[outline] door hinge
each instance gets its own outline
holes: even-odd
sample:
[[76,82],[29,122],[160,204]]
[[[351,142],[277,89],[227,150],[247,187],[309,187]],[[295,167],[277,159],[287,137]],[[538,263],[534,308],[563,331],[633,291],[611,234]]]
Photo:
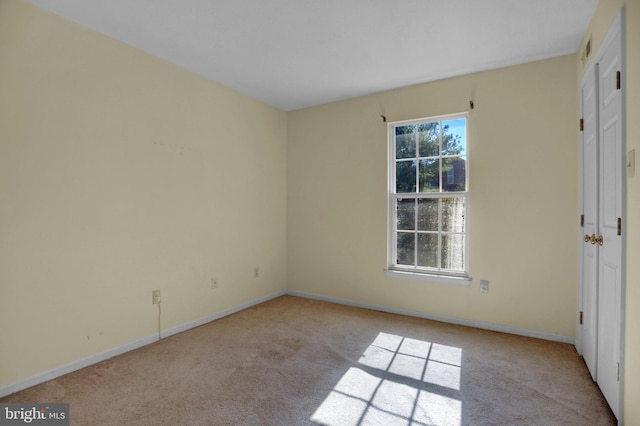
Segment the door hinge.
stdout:
[[621,222],[621,218],[618,218],[617,221],[617,235],[620,236],[621,234],[621,226],[622,226]]
[[579,314],[579,324],[582,325],[583,323],[583,311],[580,311]]
[[579,123],[579,130],[582,131],[584,130],[584,119],[582,118],[580,118]]
[[617,90],[620,90],[621,88],[621,73],[622,72],[618,71],[616,73],[616,86]]
[[621,380],[620,379],[620,364],[618,361],[617,366],[617,381]]
[[581,215],[580,220],[580,226],[583,227],[584,227],[584,222],[585,220],[584,215],[585,214]]

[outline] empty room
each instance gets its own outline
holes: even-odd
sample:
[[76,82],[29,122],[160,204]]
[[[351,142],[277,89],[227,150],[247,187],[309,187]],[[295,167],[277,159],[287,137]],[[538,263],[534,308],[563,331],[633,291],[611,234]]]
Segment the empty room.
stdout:
[[193,1],[0,0],[0,424],[108,424],[529,425],[640,424],[640,215],[640,186],[634,170],[640,141],[640,0],[342,1]]

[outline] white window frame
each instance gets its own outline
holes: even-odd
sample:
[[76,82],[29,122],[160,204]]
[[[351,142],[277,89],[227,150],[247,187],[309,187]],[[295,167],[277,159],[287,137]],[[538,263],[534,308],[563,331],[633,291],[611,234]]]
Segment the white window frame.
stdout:
[[[468,256],[469,250],[468,200],[469,186],[469,119],[467,112],[458,114],[444,115],[411,120],[392,122],[388,123],[388,147],[389,151],[388,164],[388,260],[387,276],[395,278],[417,280],[462,285],[470,285]],[[433,268],[397,264],[396,241],[397,230],[396,203],[397,198],[426,198],[430,199],[451,197],[452,196],[464,198],[465,209],[464,216],[464,248],[463,271],[456,271]],[[446,173],[442,173],[442,159],[446,157],[439,151],[440,171],[440,192],[410,193],[396,193],[396,160],[395,131],[396,127],[425,123],[439,122],[458,119],[463,118],[467,121],[465,127],[466,132],[465,145],[465,191],[449,192],[442,192],[442,185],[447,178]],[[420,157],[416,146],[416,161]],[[437,233],[442,236],[442,230]],[[437,220],[441,221],[441,217]]]

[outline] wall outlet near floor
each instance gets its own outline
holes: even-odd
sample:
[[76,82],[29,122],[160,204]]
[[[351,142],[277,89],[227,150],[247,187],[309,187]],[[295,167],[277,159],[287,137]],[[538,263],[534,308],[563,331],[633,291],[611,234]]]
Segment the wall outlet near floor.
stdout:
[[161,300],[161,292],[159,289],[157,290],[152,291],[152,303],[155,304],[160,304]]
[[480,291],[483,293],[488,293],[489,289],[489,281],[487,280],[480,280]]
[[217,277],[213,277],[212,279],[211,277],[211,289],[217,289],[218,287],[218,279]]

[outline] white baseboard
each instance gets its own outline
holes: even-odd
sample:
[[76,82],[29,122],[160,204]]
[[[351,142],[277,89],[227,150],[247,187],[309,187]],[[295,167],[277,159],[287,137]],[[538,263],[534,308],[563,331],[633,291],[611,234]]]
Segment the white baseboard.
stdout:
[[163,338],[173,335],[224,317],[281,296],[286,295],[285,290],[249,302],[221,312],[166,330],[160,332],[160,339],[157,333],[109,350],[55,368],[15,382],[0,387],[0,398],[70,373],[116,356],[139,348],[158,341]]
[[287,291],[288,295],[328,302],[385,312],[421,318],[482,329],[518,335],[571,344],[575,344],[575,337],[562,335],[496,324],[445,316],[426,313],[365,303],[344,299],[322,296],[314,294],[296,291]]
[[[438,315],[365,303],[344,299],[322,296],[314,294],[296,291],[281,291],[246,303],[232,308],[167,330],[161,331],[160,338],[165,338],[202,325],[287,294],[293,296],[335,303],[396,314],[416,317],[477,328],[572,344],[575,344],[575,338],[573,337],[495,324]],[[141,347],[159,341],[158,335],[154,334],[129,343],[91,356],[77,361],[72,362],[7,385],[0,386],[0,398],[11,394],[56,378]]]
[[116,356],[155,342],[159,340],[156,332],[154,335],[145,337],[119,347],[113,348],[108,350],[55,368],[15,382],[0,387],[0,398],[56,378],[69,373],[89,366]]
[[238,312],[281,296],[285,295],[287,291],[281,291],[246,303],[218,313],[216,313],[198,320],[193,321],[167,330],[161,331],[160,336],[161,338],[165,338],[202,325]]

